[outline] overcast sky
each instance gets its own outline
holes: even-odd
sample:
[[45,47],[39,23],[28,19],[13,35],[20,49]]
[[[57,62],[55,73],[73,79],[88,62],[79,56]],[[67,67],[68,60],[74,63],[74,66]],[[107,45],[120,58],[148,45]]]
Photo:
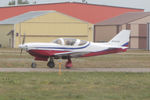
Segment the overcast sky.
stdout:
[[[144,11],[150,11],[150,0],[86,0],[88,3],[99,4],[107,5],[116,6],[128,7],[137,8],[141,8],[146,10]],[[31,4],[33,1],[35,1],[39,4],[40,3],[49,3],[62,2],[66,2],[70,1],[81,2],[82,0],[27,0],[30,1]],[[8,6],[8,2],[11,0],[0,0],[0,4],[1,8],[3,6]]]

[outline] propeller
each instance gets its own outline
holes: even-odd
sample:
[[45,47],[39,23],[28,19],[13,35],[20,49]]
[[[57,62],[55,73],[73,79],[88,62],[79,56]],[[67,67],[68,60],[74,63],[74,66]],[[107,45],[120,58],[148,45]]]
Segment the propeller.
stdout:
[[[23,45],[25,42],[25,37],[26,39],[25,34],[24,32],[22,43],[21,45]],[[23,48],[21,48],[20,56],[22,54]]]

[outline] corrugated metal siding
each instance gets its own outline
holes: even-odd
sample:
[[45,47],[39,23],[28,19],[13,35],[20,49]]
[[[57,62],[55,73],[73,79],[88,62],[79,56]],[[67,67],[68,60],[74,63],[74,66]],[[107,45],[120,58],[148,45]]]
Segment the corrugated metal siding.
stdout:
[[88,25],[89,24],[83,23],[73,23],[71,24],[67,23],[69,24],[63,23],[38,23],[34,22],[36,23],[22,23],[21,28],[22,26],[21,31],[27,34],[28,35],[53,35],[63,36],[76,35],[76,36],[79,35],[87,35]]
[[137,24],[130,24],[131,32],[130,38],[131,36],[130,44],[130,48],[138,49],[139,47],[139,38],[138,40],[139,36],[139,25]]
[[21,15],[10,18],[2,21],[0,21],[0,24],[15,24],[26,21],[27,20],[40,16],[48,13],[55,12],[53,11],[30,11],[32,12],[25,13]]
[[11,47],[12,45],[11,46],[12,42],[11,43],[12,40],[11,35],[7,36],[7,35],[10,31],[14,29],[14,26],[12,25],[0,25],[0,43],[2,46],[3,47]]
[[138,49],[139,47],[139,39],[136,37],[131,37],[130,40],[130,48],[134,49]]

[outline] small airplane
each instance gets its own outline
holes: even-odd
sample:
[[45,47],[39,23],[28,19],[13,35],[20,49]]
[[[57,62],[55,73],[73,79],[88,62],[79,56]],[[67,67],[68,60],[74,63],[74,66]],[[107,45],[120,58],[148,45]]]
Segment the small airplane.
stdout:
[[[127,50],[129,41],[130,34],[130,30],[123,30],[117,34],[113,39],[108,42],[104,43],[96,43],[83,40],[70,38],[59,38],[49,43],[24,43],[25,41],[25,36],[21,45],[19,45],[19,48],[21,48],[21,54],[23,49],[25,50],[31,55],[35,57],[35,60],[48,61],[47,66],[51,68],[55,67],[54,59],[66,59],[68,60],[65,65],[66,68],[70,68],[72,67],[72,63],[71,58],[86,57],[102,55],[113,53],[124,52]],[[34,62],[32,62],[31,66],[32,68],[36,68],[36,63]]]

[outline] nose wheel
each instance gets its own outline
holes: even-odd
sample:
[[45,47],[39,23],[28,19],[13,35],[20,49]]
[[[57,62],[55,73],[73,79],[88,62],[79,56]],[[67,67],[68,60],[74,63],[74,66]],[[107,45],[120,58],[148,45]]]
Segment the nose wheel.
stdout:
[[47,64],[48,67],[50,68],[54,68],[55,66],[55,65],[54,61],[52,57],[50,57],[50,60]]
[[34,62],[32,62],[31,67],[32,68],[36,68],[37,66],[38,65]]

